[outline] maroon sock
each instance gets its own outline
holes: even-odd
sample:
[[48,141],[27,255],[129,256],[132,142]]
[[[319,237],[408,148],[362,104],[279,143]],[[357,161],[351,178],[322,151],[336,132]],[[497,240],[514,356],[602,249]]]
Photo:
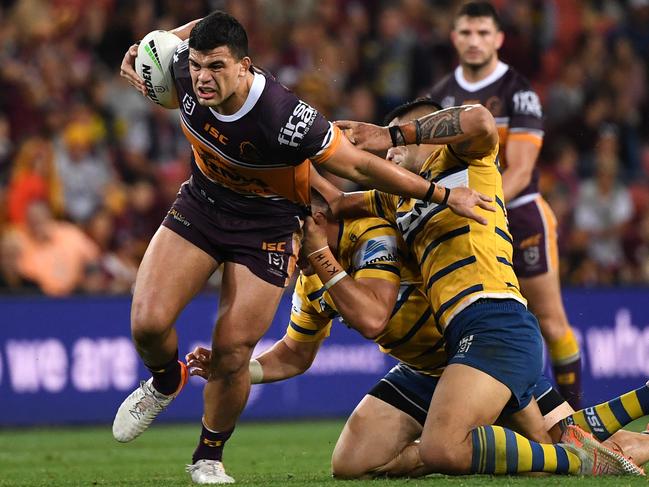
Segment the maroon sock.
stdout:
[[167,363],[157,366],[145,365],[152,374],[153,376],[153,380],[152,384],[155,389],[162,394],[167,395],[173,394],[179,387],[181,379],[181,374],[180,365],[178,361],[178,351],[176,351],[174,358]]
[[192,464],[201,459],[216,460],[221,461],[222,459],[224,444],[229,439],[233,432],[234,428],[223,432],[213,432],[209,430],[203,425],[200,439],[197,447],[192,456]]
[[564,398],[576,411],[581,409],[582,392],[581,387],[581,358],[575,361],[567,364],[552,366],[555,380],[559,391]]

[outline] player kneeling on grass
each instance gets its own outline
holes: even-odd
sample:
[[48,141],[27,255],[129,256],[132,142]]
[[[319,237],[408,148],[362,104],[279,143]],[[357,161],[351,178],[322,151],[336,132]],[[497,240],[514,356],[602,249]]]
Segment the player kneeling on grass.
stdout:
[[[307,219],[303,254],[311,256],[312,268],[302,272],[295,287],[291,316],[286,335],[269,350],[249,363],[251,379],[254,383],[274,382],[301,374],[310,367],[322,342],[329,334],[333,317],[341,315],[346,324],[377,343],[382,351],[396,357],[401,363],[388,373],[361,401],[347,422],[333,453],[332,468],[335,477],[354,478],[378,476],[418,476],[426,473],[415,442],[421,435],[431,399],[445,363],[444,339],[436,327],[430,306],[421,287],[421,277],[415,262],[403,258],[403,244],[395,228],[378,218],[349,219],[337,222],[318,198],[314,198],[314,219]],[[547,421],[554,417],[552,426],[569,413],[567,405],[545,381],[537,386],[541,407]],[[208,378],[211,354],[207,349],[197,348],[185,358],[192,374]],[[574,447],[590,465],[590,472],[599,473],[594,468],[594,449],[601,458],[624,463],[623,457],[613,455],[589,437],[590,452]],[[649,389],[636,390],[637,403],[626,399],[628,417],[635,417],[649,410]],[[626,451],[627,445],[642,459],[649,458],[649,439],[637,435],[638,439],[621,438],[618,442]],[[518,418],[522,431],[530,429],[526,419],[534,425],[543,424],[535,403]],[[534,444],[545,451],[553,446]],[[561,431],[554,427],[551,433],[561,435]],[[313,260],[324,252],[326,257]],[[341,270],[348,269],[349,275]]]

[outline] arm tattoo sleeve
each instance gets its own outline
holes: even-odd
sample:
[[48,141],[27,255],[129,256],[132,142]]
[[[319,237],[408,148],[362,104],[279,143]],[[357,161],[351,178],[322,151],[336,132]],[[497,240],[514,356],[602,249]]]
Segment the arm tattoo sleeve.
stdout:
[[422,143],[436,143],[434,139],[441,138],[450,137],[463,134],[460,122],[460,113],[466,109],[466,107],[453,107],[439,111],[421,118],[420,121],[421,125]]

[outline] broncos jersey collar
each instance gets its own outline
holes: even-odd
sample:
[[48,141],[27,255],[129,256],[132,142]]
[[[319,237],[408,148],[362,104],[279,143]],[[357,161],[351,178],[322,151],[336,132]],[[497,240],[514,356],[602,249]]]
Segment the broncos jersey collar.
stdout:
[[249,92],[245,102],[236,113],[229,115],[224,115],[219,113],[210,107],[210,111],[219,121],[226,122],[233,122],[240,119],[252,110],[262,94],[266,84],[266,77],[259,73],[255,72],[253,81]]
[[455,70],[454,75],[456,81],[460,87],[468,92],[475,92],[493,83],[502,77],[506,73],[509,68],[509,66],[501,61],[499,61],[494,71],[485,78],[476,82],[469,82],[464,78],[462,67],[458,66]]

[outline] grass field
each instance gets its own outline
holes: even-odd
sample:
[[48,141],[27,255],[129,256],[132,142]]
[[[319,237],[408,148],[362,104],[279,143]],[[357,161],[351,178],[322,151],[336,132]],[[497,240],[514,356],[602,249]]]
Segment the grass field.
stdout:
[[[121,445],[113,440],[109,426],[68,428],[0,430],[0,486],[34,487],[39,486],[57,487],[70,486],[188,486],[192,484],[184,469],[194,449],[199,429],[196,425],[163,425],[157,424],[132,444]],[[415,480],[335,481],[329,475],[330,455],[342,425],[342,421],[316,421],[296,423],[242,423],[226,449],[225,460],[228,473],[234,476],[238,485],[261,486],[366,486],[379,487],[448,485],[454,487],[494,485],[503,486],[613,486],[618,487],[647,485],[648,479],[627,477],[587,478],[558,476],[550,477],[449,477],[437,475]],[[638,422],[638,428],[646,425],[646,420]]]

